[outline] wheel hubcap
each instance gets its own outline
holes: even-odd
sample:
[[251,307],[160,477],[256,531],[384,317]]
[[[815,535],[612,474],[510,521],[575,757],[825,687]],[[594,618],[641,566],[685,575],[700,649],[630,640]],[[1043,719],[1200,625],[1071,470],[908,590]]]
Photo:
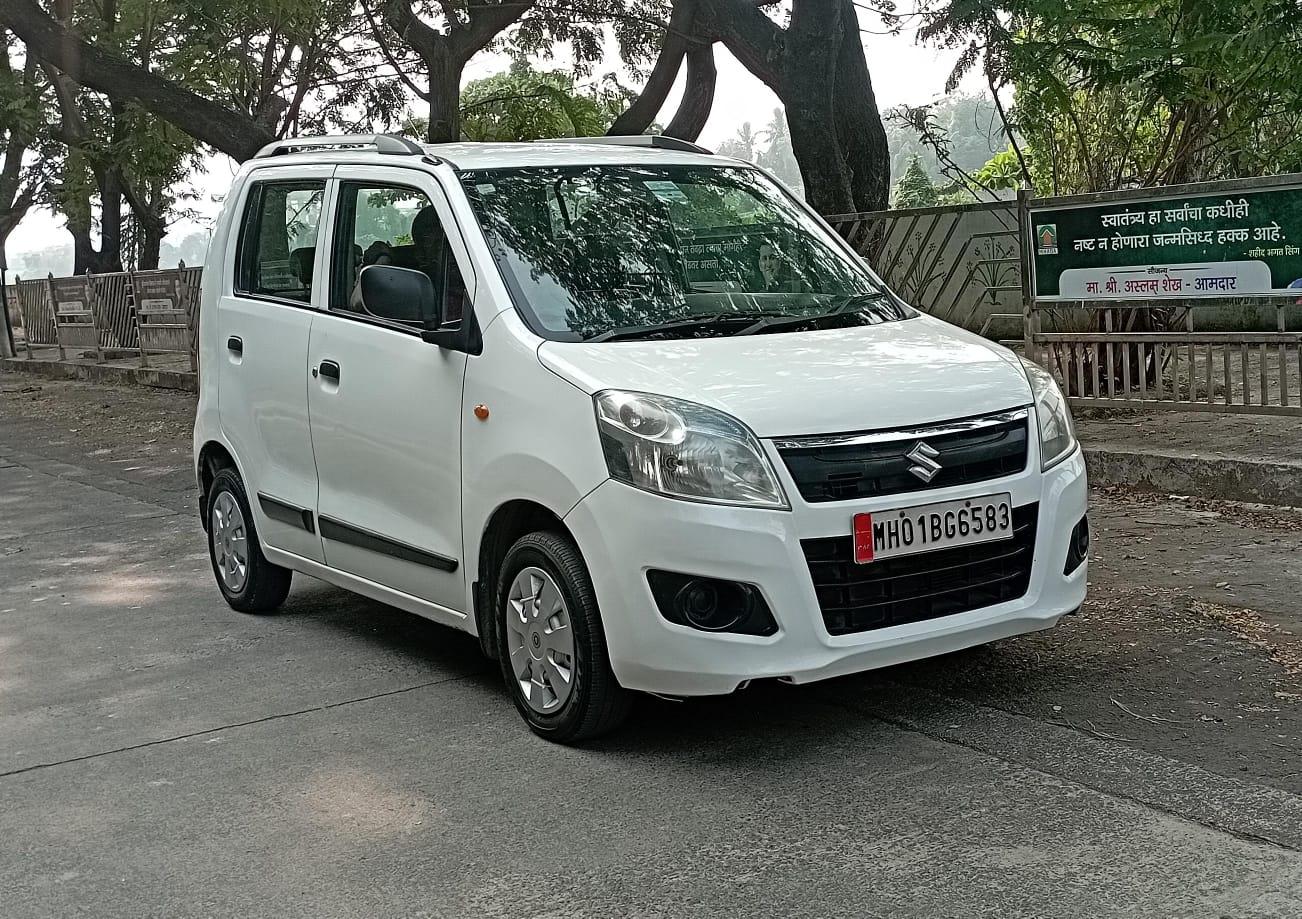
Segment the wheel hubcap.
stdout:
[[573,636],[569,612],[558,586],[548,573],[537,567],[526,567],[516,575],[508,591],[506,618],[510,665],[524,696],[531,708],[540,713],[553,713],[563,706],[572,692],[575,660]]
[[248,548],[245,522],[238,504],[229,492],[223,490],[214,500],[210,516],[214,561],[223,584],[231,593],[239,593],[247,583],[248,573]]

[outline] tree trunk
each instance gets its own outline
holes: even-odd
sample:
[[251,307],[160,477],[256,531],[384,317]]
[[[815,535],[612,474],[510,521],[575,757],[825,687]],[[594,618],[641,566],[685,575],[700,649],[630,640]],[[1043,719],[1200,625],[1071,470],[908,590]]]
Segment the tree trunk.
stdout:
[[850,192],[855,212],[883,210],[888,206],[890,190],[890,151],[859,34],[852,0],[840,0],[841,19],[845,26],[838,51],[836,73],[833,85],[836,135],[849,172]]
[[461,77],[466,63],[477,53],[489,45],[499,34],[533,7],[537,0],[505,0],[467,4],[464,20],[454,16],[450,4],[441,4],[448,23],[444,31],[437,30],[421,20],[412,6],[412,0],[384,0],[382,16],[388,25],[420,58],[428,74],[429,88],[426,96],[429,112],[428,139],[431,143],[454,142],[461,140],[459,102]]
[[689,44],[685,34],[691,29],[696,9],[696,0],[675,0],[667,29],[664,33],[657,58],[642,90],[625,111],[616,118],[606,133],[611,136],[635,135],[644,133],[660,112],[676,79]]
[[709,118],[713,105],[717,76],[712,43],[693,46],[687,53],[687,66],[686,83],[683,96],[676,113],[664,132],[668,136],[694,142],[699,136]]
[[92,238],[93,216],[93,204],[89,193],[79,196],[71,206],[66,198],[61,209],[66,217],[66,228],[73,239],[74,261],[73,274],[82,274],[89,270],[94,273],[106,273],[122,270],[121,250],[122,208],[120,188],[116,181],[97,177],[98,193],[101,200],[100,245],[97,249]]
[[137,270],[153,270],[160,267],[161,255],[161,244],[165,233],[155,224],[139,220],[140,244],[136,266]]
[[15,220],[12,213],[0,214],[0,271],[7,271],[8,267],[7,258],[7,240],[21,219],[21,215]]
[[123,202],[120,182],[115,170],[111,170],[99,181],[100,195],[100,244],[92,269],[96,273],[121,271],[123,267],[122,255]]
[[788,28],[782,29],[750,0],[700,0],[699,29],[724,43],[741,64],[773,90],[784,105],[792,145],[810,205],[823,214],[876,210],[885,207],[889,191],[889,152],[862,48],[852,0],[793,0]]
[[7,240],[14,230],[26,215],[31,203],[31,198],[23,197],[19,202],[6,209],[0,210],[0,270],[6,270],[8,267],[5,248]]
[[94,247],[91,236],[90,201],[85,201],[84,217],[81,213],[76,214],[68,213],[66,220],[66,227],[73,239],[73,275],[80,275],[92,269],[98,254]]
[[[839,148],[839,140],[833,126],[834,115],[827,100],[818,98],[820,87],[804,90],[813,97],[794,91],[786,102],[786,115],[793,151],[798,164],[808,203],[821,214],[827,215],[853,212],[858,209],[852,190],[849,170]],[[808,103],[802,102],[801,98],[809,98]]]
[[794,7],[790,27],[786,30],[781,61],[782,93],[793,150],[800,168],[809,203],[823,215],[857,211],[851,172],[844,147],[845,140],[838,130],[837,84],[841,69],[841,47],[845,42],[845,23],[839,14],[840,0],[806,0]]
[[444,45],[441,52],[424,58],[429,78],[428,106],[429,116],[427,139],[429,143],[453,143],[461,140],[460,119],[460,88],[463,66],[457,63]]

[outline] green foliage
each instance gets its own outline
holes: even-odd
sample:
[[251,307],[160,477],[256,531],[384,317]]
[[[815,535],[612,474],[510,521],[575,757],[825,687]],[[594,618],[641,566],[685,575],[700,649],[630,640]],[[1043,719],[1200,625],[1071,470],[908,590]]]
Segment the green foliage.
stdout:
[[611,78],[594,86],[578,87],[572,73],[561,71],[539,71],[519,61],[506,72],[470,82],[462,91],[460,104],[463,137],[472,141],[526,141],[549,137],[601,136],[628,102],[631,94]]
[[[948,155],[959,169],[970,172],[978,169],[999,151],[1005,141],[992,100],[988,95],[955,93],[925,107],[932,133],[945,139]],[[928,173],[934,175],[947,175],[932,147],[921,140],[917,130],[896,110],[887,114],[885,127],[892,158],[891,175],[902,175],[913,156],[919,157]]]
[[893,206],[897,208],[914,208],[935,206],[938,202],[938,191],[916,155],[910,161],[903,175],[895,186]]
[[[360,37],[368,32],[356,0],[117,0],[111,3],[67,0],[68,24],[87,40],[126,61],[246,115],[275,133],[288,134],[357,130],[395,121],[407,103],[400,84]],[[187,206],[195,197],[188,180],[202,164],[203,152],[192,138],[128,99],[116,99],[73,85],[71,111],[62,111],[52,91],[40,97],[46,137],[58,139],[38,160],[53,167],[46,202],[69,219],[69,228],[98,226],[106,242],[118,235],[102,223],[118,210],[101,199],[119,185],[129,206],[122,229],[125,262],[146,256],[169,225],[188,214]],[[113,263],[119,253],[104,253],[105,263]],[[0,84],[0,111],[6,105]]]
[[758,147],[762,141],[760,136],[755,130],[751,122],[745,121],[740,125],[735,136],[720,143],[717,150],[719,154],[753,162],[756,157]]
[[1017,190],[1021,187],[1023,176],[1015,151],[1011,147],[993,155],[980,169],[973,172],[973,178],[985,188],[997,191]]
[[1013,130],[1023,141],[1038,192],[1067,193],[1293,171],[1302,168],[1302,18],[1296,0],[1205,0],[1196,4],[1185,0],[946,0],[930,4],[920,37],[960,51],[952,82],[980,64],[991,87],[1014,86],[1016,103],[1009,116]]
[[756,131],[750,122],[743,122],[735,136],[720,143],[717,150],[719,154],[753,162],[770,171],[789,188],[799,196],[804,197],[804,188],[800,170],[793,151],[784,111],[780,106],[773,110],[770,120],[764,129]]
[[[41,87],[35,82],[38,71],[15,65],[13,59],[16,51],[21,52],[21,47],[11,40],[6,40],[6,60],[0,68],[0,147],[7,146],[11,137],[26,145],[33,143],[44,122],[41,103]],[[6,31],[4,38],[11,38]]]
[[[159,49],[168,62],[167,75],[180,80],[189,88],[270,125],[275,131],[298,126],[312,130],[345,125],[359,110],[379,116],[395,114],[392,104],[385,105],[396,80],[380,77],[381,61],[362,47],[365,24],[353,0],[125,0],[151,9],[155,19],[165,18],[170,33]],[[306,110],[299,92],[311,97]]]
[[775,108],[766,131],[767,146],[756,151],[756,163],[770,171],[786,185],[803,198],[804,188],[799,166],[794,154],[784,112],[781,108]]

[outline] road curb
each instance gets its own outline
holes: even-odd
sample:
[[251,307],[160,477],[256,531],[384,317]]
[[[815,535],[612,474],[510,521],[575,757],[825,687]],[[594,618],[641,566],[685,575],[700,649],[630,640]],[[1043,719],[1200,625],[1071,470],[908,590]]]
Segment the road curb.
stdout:
[[100,364],[72,362],[36,361],[23,358],[0,358],[0,369],[55,379],[66,379],[117,384],[132,384],[197,393],[197,377],[194,373],[152,368],[128,367]]
[[1097,485],[1115,485],[1147,489],[1167,494],[1177,494],[1263,504],[1302,507],[1302,462],[1272,461],[1245,457],[1207,456],[1179,451],[1141,450],[1121,445],[1104,444],[1084,447],[1091,483]]

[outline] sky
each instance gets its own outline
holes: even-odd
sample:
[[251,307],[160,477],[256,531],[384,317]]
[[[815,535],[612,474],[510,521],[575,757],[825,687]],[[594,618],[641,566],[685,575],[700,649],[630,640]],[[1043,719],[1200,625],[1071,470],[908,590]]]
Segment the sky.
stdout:
[[[884,26],[869,14],[861,13],[862,38],[880,111],[904,103],[915,105],[939,99],[957,52],[918,46],[910,28],[897,35],[879,34]],[[779,105],[776,96],[720,46],[715,46],[718,80],[713,110],[698,142],[712,149],[735,134],[743,123],[749,121],[758,130],[770,120],[773,109]],[[220,200],[237,166],[228,158],[218,155],[208,159],[206,172],[193,177],[192,183],[199,192],[199,200],[192,205],[200,214],[198,221],[181,220],[171,228],[169,239],[180,239],[198,229],[206,229],[220,208]],[[37,252],[71,243],[61,217],[44,210],[29,213],[10,238],[8,246],[10,257],[25,252]],[[465,81],[473,80],[505,69],[509,62],[503,55],[480,55],[466,68]],[[660,121],[667,121],[675,110],[681,91],[682,76],[667,100]],[[567,62],[559,56],[555,61],[539,63],[540,68],[563,67]]]

